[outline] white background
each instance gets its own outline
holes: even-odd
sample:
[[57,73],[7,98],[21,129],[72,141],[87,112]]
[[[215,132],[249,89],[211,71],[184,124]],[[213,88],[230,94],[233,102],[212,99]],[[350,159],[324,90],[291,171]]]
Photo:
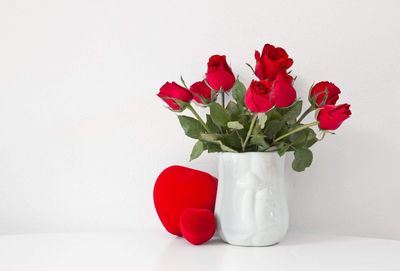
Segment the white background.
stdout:
[[166,167],[173,164],[185,165],[216,174],[216,156],[205,155],[190,164],[187,159],[194,142],[183,134],[176,118],[155,95],[166,80],[177,80],[181,74],[191,83],[202,78],[206,70],[207,59],[212,54],[226,54],[233,69],[247,83],[252,77],[244,62],[254,63],[253,53],[267,42],[284,47],[294,60],[293,72],[299,76],[295,86],[304,98],[313,81],[328,80],[335,82],[342,90],[341,102],[351,103],[353,115],[338,132],[313,148],[315,161],[305,173],[295,173],[290,170],[290,156],[287,162],[287,179],[290,189],[291,229],[400,239],[400,210],[399,144],[400,119],[398,111],[400,96],[399,80],[400,68],[400,5],[398,1],[228,1],[167,1],[65,0],[57,1],[1,0],[0,5],[0,234],[31,232],[126,230],[138,228],[161,227],[152,205],[152,188],[158,174]]

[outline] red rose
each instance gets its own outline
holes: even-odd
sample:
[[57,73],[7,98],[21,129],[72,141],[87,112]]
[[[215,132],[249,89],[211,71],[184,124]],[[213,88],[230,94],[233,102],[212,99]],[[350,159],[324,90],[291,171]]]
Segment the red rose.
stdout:
[[218,91],[222,88],[223,91],[229,91],[233,86],[235,82],[235,77],[231,69],[226,61],[226,56],[222,55],[222,56],[218,55],[214,55],[209,58],[208,64],[208,69],[206,75],[206,79],[209,84],[214,90]]
[[204,102],[209,103],[211,102],[211,97],[212,95],[211,90],[207,85],[204,80],[195,83],[190,86],[190,91],[193,95],[193,99],[200,104],[204,104]]
[[345,120],[350,117],[351,113],[349,104],[343,104],[338,106],[332,105],[328,105],[322,106],[318,114],[317,119],[319,122],[319,128],[323,130],[336,130],[343,122]]
[[326,81],[322,81],[313,86],[310,92],[309,96],[309,100],[311,101],[316,97],[315,107],[320,107],[327,94],[327,97],[325,103],[327,105],[335,105],[338,99],[339,99],[339,95],[341,92],[339,88],[335,85],[332,83]]
[[166,82],[160,89],[159,93],[157,95],[167,103],[171,109],[176,111],[183,110],[184,108],[174,101],[174,99],[184,103],[189,103],[192,99],[192,95],[190,91],[174,82],[170,83],[171,82]]
[[255,53],[256,62],[255,71],[256,76],[261,80],[267,79],[270,80],[274,80],[279,73],[286,73],[286,70],[293,64],[293,60],[287,56],[288,55],[284,49],[279,47],[275,47],[269,44],[265,44],[261,54],[257,50]]
[[296,92],[292,85],[292,78],[291,76],[287,77],[287,76],[278,75],[276,79],[273,83],[272,90],[272,100],[275,106],[280,108],[287,107],[291,105],[295,102],[296,98]]
[[294,81],[293,77],[289,74],[288,75],[285,71],[285,73],[281,73],[277,74],[276,78],[275,79],[275,80],[279,79],[283,79],[289,83],[289,84],[293,85],[293,81]]
[[245,95],[245,103],[248,109],[253,112],[257,113],[261,112],[265,112],[271,109],[273,105],[271,98],[272,91],[271,90],[271,82],[267,81],[257,81],[253,80],[250,85]]

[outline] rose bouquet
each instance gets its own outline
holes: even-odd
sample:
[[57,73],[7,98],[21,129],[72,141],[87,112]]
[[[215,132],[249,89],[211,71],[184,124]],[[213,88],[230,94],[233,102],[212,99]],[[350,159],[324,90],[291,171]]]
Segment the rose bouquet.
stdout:
[[[292,163],[292,168],[297,171],[302,171],[311,165],[313,157],[310,147],[324,138],[325,134],[330,133],[338,128],[351,114],[349,103],[336,105],[341,90],[333,83],[323,81],[311,86],[308,98],[309,105],[303,113],[303,101],[298,99],[294,86],[295,78],[288,69],[292,66],[293,62],[284,49],[266,43],[261,52],[255,51],[255,68],[248,64],[257,79],[253,80],[247,88],[233,73],[224,56],[214,55],[209,58],[207,72],[204,79],[195,83],[188,87],[181,76],[182,86],[174,82],[167,82],[160,89],[158,96],[167,103],[169,109],[175,112],[191,111],[193,117],[178,115],[179,121],[186,135],[197,140],[190,156],[191,160],[197,158],[206,150],[210,153],[215,152],[276,152],[281,156],[287,152],[294,152],[294,159]],[[210,108],[204,119],[197,113],[193,105]],[[305,117],[314,111],[315,121],[308,123],[302,123]],[[319,127],[319,135],[314,131],[313,127]]]

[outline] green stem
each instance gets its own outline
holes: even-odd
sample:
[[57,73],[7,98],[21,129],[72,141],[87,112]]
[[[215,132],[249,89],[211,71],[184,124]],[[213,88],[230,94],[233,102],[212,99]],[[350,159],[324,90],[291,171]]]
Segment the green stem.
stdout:
[[308,114],[314,110],[313,106],[311,105],[300,117],[297,121],[297,123],[300,123]]
[[242,146],[242,148],[243,152],[244,152],[248,141],[251,135],[257,118],[257,114],[254,114],[253,118],[252,118],[250,126],[245,140]]
[[201,124],[208,133],[211,133],[211,131],[206,124],[195,110],[192,106],[191,104],[188,104],[187,108],[189,109],[196,118]]
[[308,124],[303,125],[283,135],[274,140],[273,143],[274,144],[279,141],[293,134],[305,129],[319,124],[319,122],[317,121],[315,121]]
[[235,130],[236,134],[238,137],[242,146],[243,146],[243,142],[244,143],[242,138],[239,133],[238,130]]
[[222,90],[221,89],[222,93],[222,105],[224,109],[225,107],[225,92]]

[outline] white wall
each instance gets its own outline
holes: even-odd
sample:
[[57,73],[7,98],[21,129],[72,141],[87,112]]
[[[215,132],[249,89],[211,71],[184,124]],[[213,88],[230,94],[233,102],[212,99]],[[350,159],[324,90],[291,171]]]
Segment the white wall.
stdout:
[[398,1],[252,1],[145,1],[119,0],[53,1],[1,0],[0,8],[0,234],[49,231],[124,230],[146,227],[161,227],[152,206],[152,187],[156,177],[163,168],[173,164],[186,165],[216,174],[216,158],[208,154],[189,164],[187,159],[194,141],[183,135],[176,118],[155,95],[166,80],[178,80],[181,74],[189,82],[200,79],[205,71],[207,58],[214,53],[227,54],[235,72],[247,82],[252,78],[245,62],[253,63],[253,52],[267,42],[285,47],[295,61],[293,69],[298,76],[297,87],[304,97],[312,81],[333,80],[342,90],[341,101],[352,103],[353,116],[338,132],[314,148],[315,160],[312,168],[303,173],[293,173],[288,162],[287,178],[290,185],[291,227],[297,229],[400,239],[400,178],[398,173],[400,120],[398,108],[400,104],[399,76],[400,72],[400,5]]

